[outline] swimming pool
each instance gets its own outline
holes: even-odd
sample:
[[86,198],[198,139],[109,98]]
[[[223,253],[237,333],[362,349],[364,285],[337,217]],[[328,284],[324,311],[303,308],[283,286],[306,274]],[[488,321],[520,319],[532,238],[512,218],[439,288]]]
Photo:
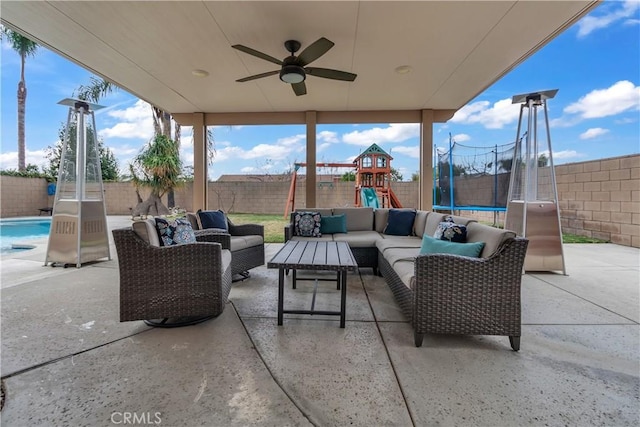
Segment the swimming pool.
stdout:
[[30,218],[6,218],[0,220],[0,253],[4,254],[14,252],[21,249],[12,247],[19,243],[27,243],[31,240],[47,238],[48,237],[51,224],[51,218],[34,219]]

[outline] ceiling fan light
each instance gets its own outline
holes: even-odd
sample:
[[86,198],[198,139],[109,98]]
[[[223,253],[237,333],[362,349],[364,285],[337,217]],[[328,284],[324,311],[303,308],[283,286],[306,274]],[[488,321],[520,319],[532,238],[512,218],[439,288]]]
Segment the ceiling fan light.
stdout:
[[303,68],[295,65],[286,65],[281,68],[280,74],[280,78],[282,82],[294,84],[302,82],[305,80],[306,76]]

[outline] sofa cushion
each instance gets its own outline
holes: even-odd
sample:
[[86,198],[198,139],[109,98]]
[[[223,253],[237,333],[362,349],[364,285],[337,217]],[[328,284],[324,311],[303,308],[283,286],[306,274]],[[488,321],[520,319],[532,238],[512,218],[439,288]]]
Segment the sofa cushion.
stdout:
[[427,217],[430,213],[427,211],[417,211],[416,213],[416,217],[414,221],[414,225],[413,234],[415,236],[421,236],[424,234],[424,230],[426,225]]
[[387,261],[392,267],[398,262],[404,261],[409,262],[414,262],[416,257],[419,255],[420,248],[389,248],[384,252],[384,257]]
[[155,221],[152,217],[144,220],[138,220],[133,222],[132,227],[133,231],[144,241],[151,246],[158,247],[160,246],[160,242],[156,228]]
[[442,213],[434,212],[430,212],[426,219],[423,235],[426,234],[433,236],[436,230],[440,223],[444,221],[444,219],[447,215]]
[[232,260],[232,255],[230,250],[228,250],[224,249],[223,251],[222,249],[222,271],[224,272],[228,269],[231,264]]
[[475,222],[467,224],[467,242],[485,242],[485,246],[479,256],[483,258],[487,258],[494,254],[503,242],[508,239],[516,236],[516,233],[508,230],[504,230]]
[[374,211],[372,207],[348,207],[344,208],[333,208],[333,215],[346,214],[347,228],[347,232],[356,231],[373,231]]
[[440,240],[425,234],[423,237],[422,244],[420,250],[420,255],[433,254],[451,254],[472,257],[478,257],[480,254],[484,246],[484,242],[464,243],[458,243]]
[[197,213],[199,218],[202,229],[219,229],[224,230],[225,233],[228,229],[228,226],[226,216],[223,211],[219,210],[213,211],[205,211],[199,210]]
[[303,211],[299,212],[296,212],[294,216],[294,235],[305,237],[321,237],[321,233],[320,229],[321,225],[321,216],[318,212],[312,211]]
[[155,218],[155,224],[160,243],[160,246],[169,246],[183,244],[196,243],[195,235],[190,223],[186,218],[167,219],[163,218]]
[[391,248],[412,248],[419,249],[421,245],[422,239],[414,236],[388,236],[384,235],[384,238],[376,241],[376,247],[380,253],[384,255],[386,251]]
[[321,225],[320,230],[322,234],[347,233],[346,218],[345,214],[341,214],[339,215],[325,216],[321,216]]
[[438,227],[433,237],[437,239],[449,241],[459,243],[465,243],[466,241],[467,230],[465,225],[458,224],[453,222],[441,222]]
[[245,236],[230,236],[230,250],[233,252],[244,249],[256,246],[262,245],[264,242],[263,237],[258,235],[249,235]]
[[395,272],[401,280],[405,286],[410,289],[414,289],[415,283],[415,271],[414,262],[408,261],[399,261],[394,264],[393,268]]
[[412,209],[390,209],[388,216],[388,221],[383,233],[387,235],[406,236],[412,235],[413,231],[413,226],[416,214],[416,211]]
[[374,210],[374,230],[379,233],[383,233],[384,230],[387,225],[388,220],[389,208],[379,208]]
[[351,248],[376,247],[376,242],[381,239],[380,234],[374,231],[353,231],[348,233],[338,233],[333,235],[333,240],[347,242]]

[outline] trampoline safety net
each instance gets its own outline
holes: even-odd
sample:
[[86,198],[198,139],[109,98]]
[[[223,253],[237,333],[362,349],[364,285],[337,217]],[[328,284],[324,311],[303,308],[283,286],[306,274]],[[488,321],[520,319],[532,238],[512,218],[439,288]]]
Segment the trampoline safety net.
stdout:
[[514,160],[515,143],[482,147],[475,147],[467,146],[451,141],[449,145],[449,150],[445,152],[436,152],[437,160],[437,166],[434,172],[434,208],[439,209],[462,210],[476,210],[497,211],[506,209],[513,158]]

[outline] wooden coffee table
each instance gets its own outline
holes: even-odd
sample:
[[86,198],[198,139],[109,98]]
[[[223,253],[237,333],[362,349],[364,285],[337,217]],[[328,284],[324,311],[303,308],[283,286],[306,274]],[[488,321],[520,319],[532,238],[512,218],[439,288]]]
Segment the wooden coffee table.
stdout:
[[[268,268],[279,268],[278,318],[278,325],[283,325],[283,314],[303,314],[336,315],[340,316],[340,327],[345,328],[346,295],[347,289],[347,272],[357,270],[357,264],[347,242],[310,241],[288,241],[283,247],[267,264]],[[341,291],[341,304],[340,311],[334,311],[314,310],[317,287],[317,281],[326,279],[303,279],[297,277],[297,270],[326,271],[337,271],[336,282],[338,287]],[[285,271],[292,270],[293,289],[295,289],[297,280],[316,280],[315,284],[311,310],[284,310],[284,281]]]

